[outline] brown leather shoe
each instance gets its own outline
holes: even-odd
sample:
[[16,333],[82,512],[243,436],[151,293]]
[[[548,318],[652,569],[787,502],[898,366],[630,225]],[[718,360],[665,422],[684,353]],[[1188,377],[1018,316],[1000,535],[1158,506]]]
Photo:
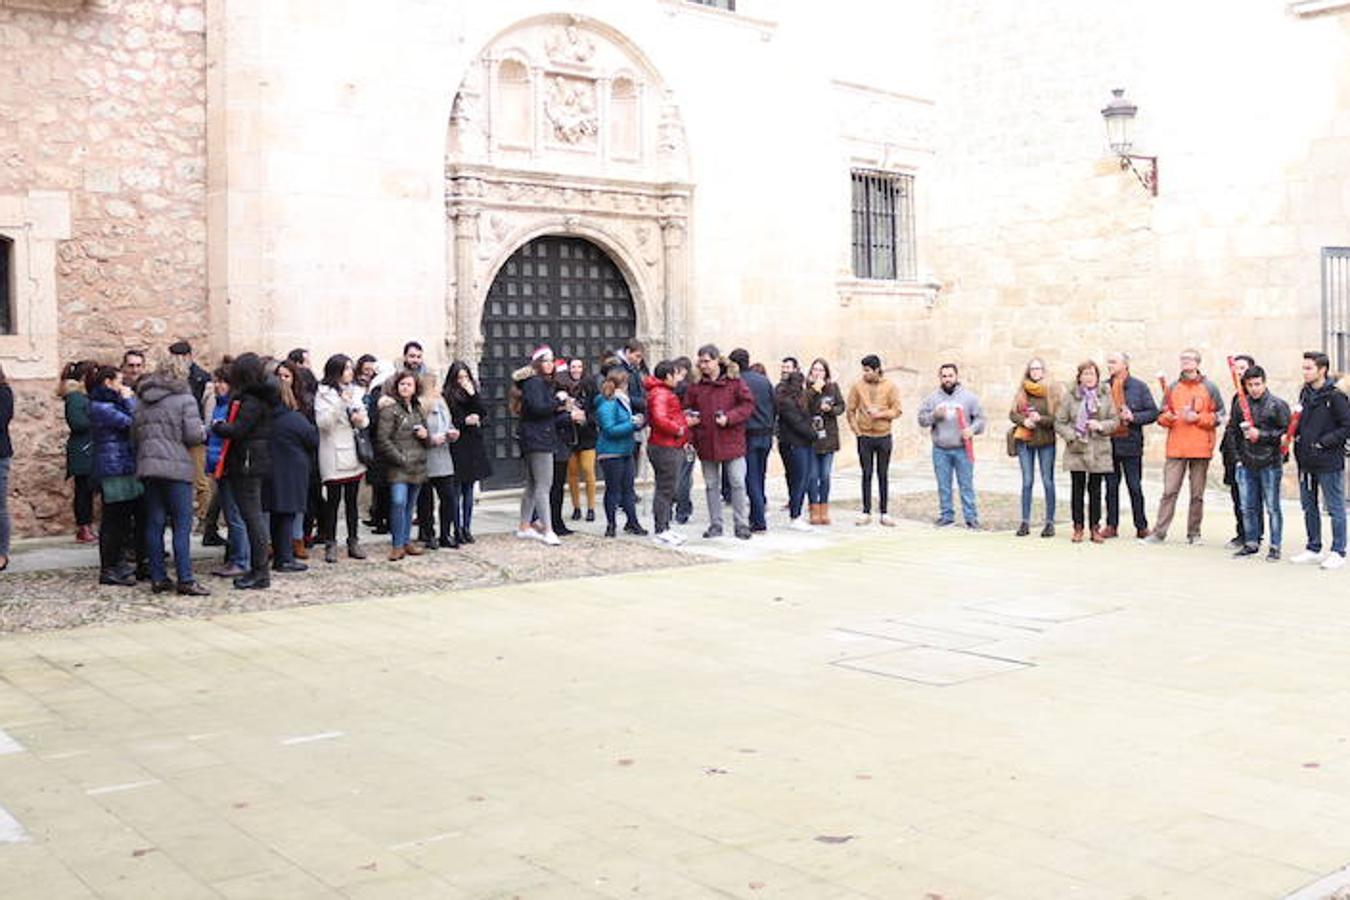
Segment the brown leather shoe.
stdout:
[[1147,528],[1137,529],[1137,538],[1141,540],[1148,538],[1152,533],[1151,529]]
[[1075,525],[1073,528],[1072,538],[1071,539],[1073,543],[1080,543],[1083,541],[1084,533],[1084,527]]
[[1093,528],[1091,531],[1090,536],[1091,542],[1100,544],[1105,542],[1106,537],[1103,533],[1103,529]]
[[295,558],[304,560],[309,558],[309,552],[303,539],[292,539],[293,553]]
[[1107,526],[1100,529],[1098,533],[1102,540],[1106,540],[1118,537],[1118,529],[1113,526]]
[[405,549],[401,547],[391,548],[389,552],[388,559],[390,561],[399,561],[403,559],[405,555]]
[[422,555],[424,551],[422,546],[416,543],[410,542],[404,549],[409,556],[417,556]]

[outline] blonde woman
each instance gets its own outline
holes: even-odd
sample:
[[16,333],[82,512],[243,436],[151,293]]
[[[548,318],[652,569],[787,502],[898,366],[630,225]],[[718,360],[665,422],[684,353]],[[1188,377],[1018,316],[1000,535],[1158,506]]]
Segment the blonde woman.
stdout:
[[1047,370],[1044,361],[1034,357],[1027,363],[1020,385],[1014,396],[1009,417],[1014,426],[1014,441],[1021,469],[1021,520],[1016,536],[1027,536],[1030,532],[1030,522],[1036,468],[1039,464],[1045,502],[1045,515],[1041,538],[1053,537],[1056,500],[1054,468],[1056,456],[1055,418],[1057,393],[1046,379]]

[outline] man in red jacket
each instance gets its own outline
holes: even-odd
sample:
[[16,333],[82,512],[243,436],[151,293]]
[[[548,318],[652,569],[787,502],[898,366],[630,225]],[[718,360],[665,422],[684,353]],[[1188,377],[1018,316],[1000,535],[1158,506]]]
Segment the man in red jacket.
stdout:
[[701,463],[710,523],[703,536],[706,540],[723,535],[721,488],[724,470],[731,488],[735,537],[748,541],[751,535],[746,487],[746,423],[754,413],[754,399],[748,387],[739,376],[739,367],[732,361],[722,359],[717,346],[709,344],[699,348],[697,359],[698,379],[688,387],[683,402],[692,431],[694,445]]

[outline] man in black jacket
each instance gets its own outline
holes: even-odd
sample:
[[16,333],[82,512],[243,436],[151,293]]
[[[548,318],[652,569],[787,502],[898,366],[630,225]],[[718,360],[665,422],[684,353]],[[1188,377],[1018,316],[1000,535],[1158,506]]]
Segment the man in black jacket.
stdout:
[[[1345,444],[1350,435],[1350,399],[1337,387],[1335,379],[1328,376],[1330,361],[1325,353],[1316,351],[1303,354],[1303,386],[1300,396],[1300,422],[1295,436],[1294,449],[1299,470],[1300,494],[1307,531],[1307,549],[1292,559],[1294,563],[1306,564],[1321,561],[1321,567],[1330,571],[1345,566],[1347,541],[1344,483],[1345,465]],[[1319,494],[1324,498],[1332,525],[1332,551],[1323,559]]]
[[1258,554],[1263,534],[1263,512],[1268,517],[1270,530],[1268,561],[1273,562],[1280,560],[1282,533],[1282,512],[1280,502],[1280,485],[1283,472],[1283,457],[1280,444],[1291,417],[1288,405],[1267,390],[1264,370],[1253,363],[1245,372],[1242,383],[1251,413],[1251,422],[1240,409],[1234,410],[1225,432],[1225,444],[1232,447],[1235,458],[1235,477],[1241,496],[1243,546],[1233,554],[1236,559]]
[[766,507],[766,481],[768,460],[772,450],[776,421],[773,385],[766,376],[751,369],[749,353],[743,348],[736,348],[727,356],[740,367],[741,377],[750,390],[755,402],[755,410],[747,425],[747,471],[746,484],[750,510],[749,520],[752,532],[767,532]]
[[[1228,549],[1241,551],[1247,543],[1245,528],[1246,520],[1237,470],[1240,463],[1237,445],[1241,439],[1241,430],[1233,428],[1225,428],[1219,448],[1224,468],[1223,482],[1229,489],[1235,517],[1235,536],[1227,544]],[[1245,390],[1245,373],[1257,363],[1249,354],[1238,354],[1230,358],[1240,384]],[[1242,421],[1241,402],[1238,394],[1234,394],[1229,407],[1230,416],[1229,424]]]
[[1119,411],[1120,425],[1112,436],[1113,472],[1106,476],[1106,528],[1101,532],[1104,539],[1117,537],[1120,515],[1120,490],[1122,475],[1127,486],[1137,538],[1142,540],[1150,535],[1142,485],[1142,459],[1144,451],[1143,427],[1157,421],[1159,412],[1150,390],[1144,382],[1132,376],[1129,369],[1130,356],[1123,351],[1115,351],[1107,356],[1111,395]]

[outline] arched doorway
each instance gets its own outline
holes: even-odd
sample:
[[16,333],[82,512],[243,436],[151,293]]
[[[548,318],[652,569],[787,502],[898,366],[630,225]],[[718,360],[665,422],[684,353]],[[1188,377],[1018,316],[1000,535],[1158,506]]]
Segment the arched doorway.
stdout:
[[582,238],[550,235],[537,238],[518,248],[504,264],[489,287],[482,319],[483,348],[478,378],[492,419],[487,444],[495,473],[488,487],[516,486],[524,481],[516,438],[516,420],[509,413],[507,400],[513,371],[527,363],[535,348],[547,343],[558,357],[583,358],[593,374],[601,357],[635,334],[636,318],[630,287],[616,265],[601,248]]

